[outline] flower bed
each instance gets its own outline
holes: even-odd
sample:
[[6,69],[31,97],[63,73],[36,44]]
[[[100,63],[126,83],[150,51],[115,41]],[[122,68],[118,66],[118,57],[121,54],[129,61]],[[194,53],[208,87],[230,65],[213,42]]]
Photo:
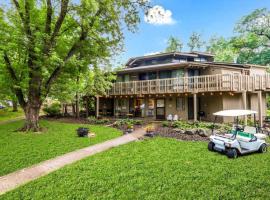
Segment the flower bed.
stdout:
[[212,129],[214,125],[214,132],[222,134],[227,132],[230,128],[230,126],[226,124],[217,124],[213,125],[213,123],[201,122],[193,123],[184,121],[166,122],[163,122],[161,126],[156,127],[154,132],[154,136],[169,137],[183,140],[202,141],[209,141],[209,137],[212,133]]

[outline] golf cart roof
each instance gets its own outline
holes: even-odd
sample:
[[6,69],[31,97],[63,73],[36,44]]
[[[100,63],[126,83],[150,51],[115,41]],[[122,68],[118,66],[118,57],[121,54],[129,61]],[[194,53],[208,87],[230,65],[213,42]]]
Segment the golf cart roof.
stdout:
[[220,112],[213,113],[213,115],[218,116],[231,117],[244,116],[258,113],[256,111],[248,110],[224,110],[222,111],[218,111]]

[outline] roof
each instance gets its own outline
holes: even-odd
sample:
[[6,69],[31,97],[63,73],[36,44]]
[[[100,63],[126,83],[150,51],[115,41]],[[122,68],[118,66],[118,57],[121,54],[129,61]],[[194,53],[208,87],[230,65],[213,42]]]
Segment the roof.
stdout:
[[180,63],[173,63],[159,64],[143,66],[131,68],[125,68],[117,72],[120,72],[118,73],[134,72],[145,71],[158,70],[162,69],[163,70],[176,68],[183,67],[224,67],[233,67],[243,69],[247,69],[251,67],[253,65],[241,64],[230,63],[214,62],[182,62]]
[[210,53],[204,52],[193,51],[191,52],[172,52],[160,53],[154,54],[143,56],[136,57],[130,58],[126,64],[127,66],[131,64],[137,60],[149,58],[153,58],[165,56],[170,55],[177,55],[191,57],[199,57],[199,55],[207,56],[210,57],[214,57],[214,55]]
[[231,117],[244,116],[253,114],[257,114],[257,112],[256,111],[248,110],[240,110],[236,109],[238,110],[225,110],[214,113],[212,114],[216,116]]

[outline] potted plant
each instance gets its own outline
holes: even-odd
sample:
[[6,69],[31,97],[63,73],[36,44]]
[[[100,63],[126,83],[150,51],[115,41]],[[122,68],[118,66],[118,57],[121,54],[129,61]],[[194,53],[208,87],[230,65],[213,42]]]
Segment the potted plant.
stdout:
[[147,126],[145,130],[146,130],[146,132],[145,136],[153,137],[154,135],[155,128],[153,128],[155,127],[151,124]]
[[134,126],[130,123],[128,123],[127,126],[127,132],[129,133],[133,132],[134,128]]

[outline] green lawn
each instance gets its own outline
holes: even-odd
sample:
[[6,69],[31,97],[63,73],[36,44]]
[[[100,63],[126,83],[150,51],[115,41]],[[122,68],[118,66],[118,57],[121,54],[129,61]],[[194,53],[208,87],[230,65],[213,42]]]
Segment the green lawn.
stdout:
[[183,142],[172,139],[156,138],[155,139],[136,142],[121,146],[85,159],[23,186],[2,196],[2,199],[269,199],[270,195],[270,153],[262,154],[255,154],[241,157],[235,160],[230,160],[226,156],[207,151],[207,143],[203,142]]
[[12,109],[0,109],[0,122],[6,121],[8,120],[12,120],[12,119],[24,116],[22,109],[19,109],[18,112],[12,112]]
[[114,138],[121,135],[121,132],[115,129],[107,127],[99,126],[88,126],[92,132],[96,133],[96,138],[78,138],[75,130],[81,125],[52,122],[46,121],[41,121],[41,126],[47,128],[46,132],[40,134],[34,133],[27,133],[13,132],[17,129],[23,125],[23,121],[9,123],[4,125],[0,125],[0,156],[1,160],[0,165],[0,176],[14,171],[40,162],[74,150],[98,143],[110,139]]

